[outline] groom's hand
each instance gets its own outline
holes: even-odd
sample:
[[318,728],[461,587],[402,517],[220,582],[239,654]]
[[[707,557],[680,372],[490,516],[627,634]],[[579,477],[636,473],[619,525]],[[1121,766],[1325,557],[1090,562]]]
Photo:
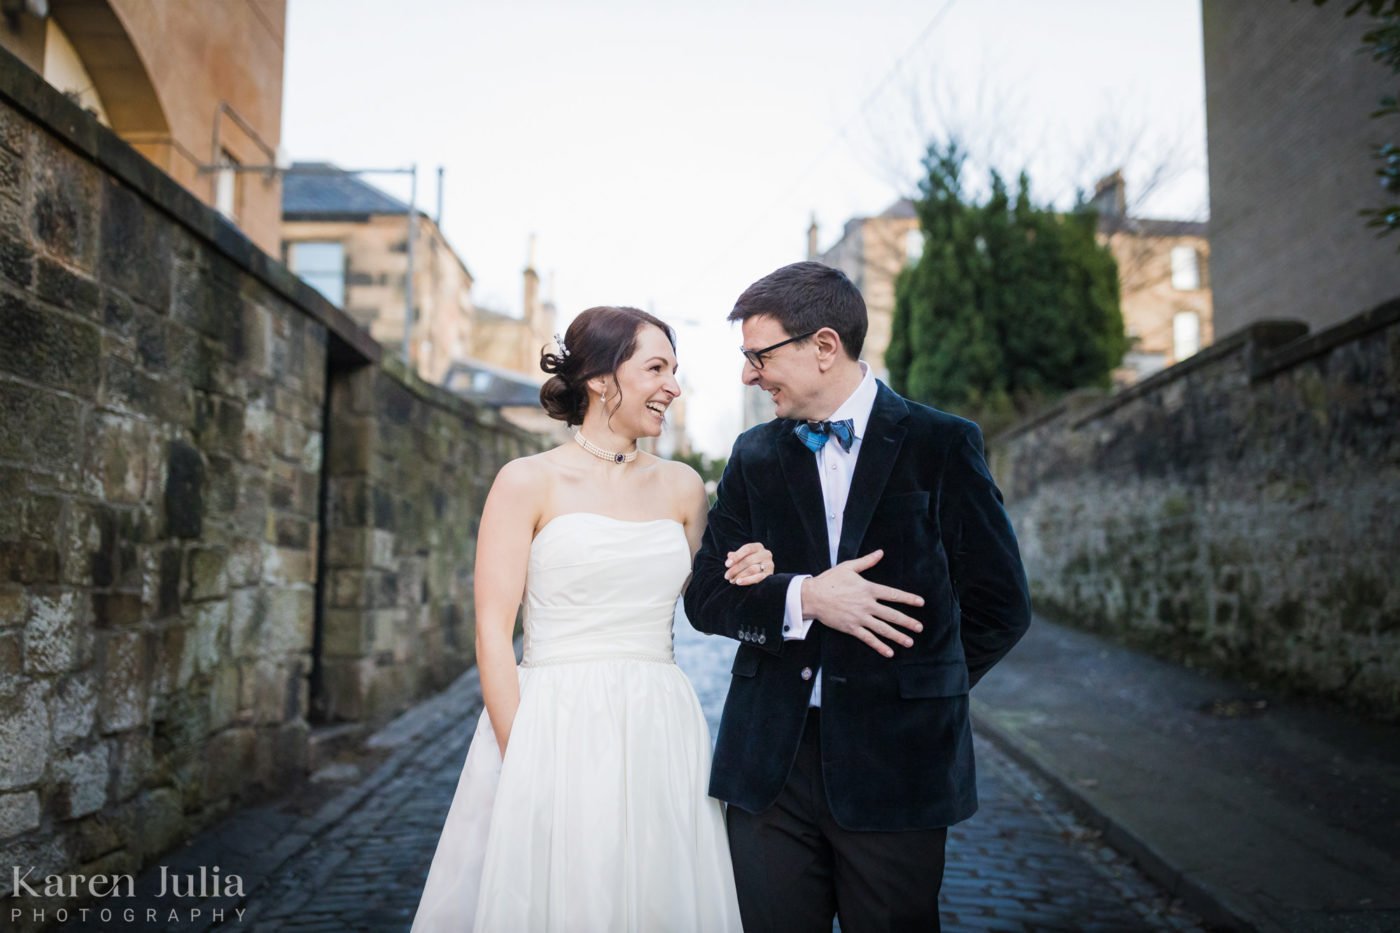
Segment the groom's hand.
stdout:
[[922,631],[921,623],[885,603],[890,602],[922,607],[923,597],[868,581],[859,575],[880,561],[883,550],[876,550],[867,555],[840,563],[823,573],[803,581],[801,593],[803,618],[813,618],[828,627],[858,638],[885,657],[892,657],[895,651],[881,639],[906,647],[912,647],[913,639],[894,627],[898,626],[916,633]]

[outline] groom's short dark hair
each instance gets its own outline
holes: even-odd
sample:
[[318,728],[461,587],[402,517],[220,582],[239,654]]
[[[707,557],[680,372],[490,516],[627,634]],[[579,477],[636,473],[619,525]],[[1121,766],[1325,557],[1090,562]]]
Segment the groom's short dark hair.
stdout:
[[859,358],[868,326],[867,310],[861,293],[846,275],[838,269],[815,261],[803,261],[783,266],[754,283],[739,297],[727,320],[740,322],[754,316],[767,315],[777,320],[791,337],[829,327],[839,335],[848,355],[853,359]]

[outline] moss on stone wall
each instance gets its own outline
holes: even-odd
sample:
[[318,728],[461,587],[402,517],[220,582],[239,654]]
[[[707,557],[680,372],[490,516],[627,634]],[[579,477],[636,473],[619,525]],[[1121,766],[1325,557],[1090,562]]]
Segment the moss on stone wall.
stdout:
[[994,460],[1023,547],[1038,609],[1056,619],[1104,632],[1173,659],[1350,703],[1383,718],[1400,718],[1400,591],[1393,569],[1400,560],[1393,516],[1400,513],[1400,436],[1393,417],[1400,402],[1400,302],[1301,342],[1277,344],[1303,332],[1262,324],[1092,411],[1064,412],[993,441]]

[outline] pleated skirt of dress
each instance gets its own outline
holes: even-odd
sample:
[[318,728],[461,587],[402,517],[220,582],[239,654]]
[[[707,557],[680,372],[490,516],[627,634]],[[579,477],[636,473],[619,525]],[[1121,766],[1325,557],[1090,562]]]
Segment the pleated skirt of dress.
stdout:
[[504,763],[487,714],[481,714],[437,848],[413,926],[414,933],[612,933],[616,931],[737,931],[741,928],[721,805],[707,795],[711,747],[706,722],[688,678],[673,663],[614,659],[520,668],[521,698]]

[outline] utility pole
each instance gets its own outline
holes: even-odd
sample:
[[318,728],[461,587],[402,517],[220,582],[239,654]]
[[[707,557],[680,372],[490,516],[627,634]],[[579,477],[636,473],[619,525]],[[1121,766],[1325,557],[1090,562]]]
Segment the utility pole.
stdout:
[[416,194],[417,190],[418,167],[416,162],[411,165],[410,171],[411,181],[408,214],[408,228],[406,242],[406,272],[404,288],[405,299],[404,328],[404,336],[402,348],[402,357],[406,368],[412,373],[413,367],[410,349],[413,338],[413,331],[415,320],[414,297],[414,281],[415,247],[417,228]]

